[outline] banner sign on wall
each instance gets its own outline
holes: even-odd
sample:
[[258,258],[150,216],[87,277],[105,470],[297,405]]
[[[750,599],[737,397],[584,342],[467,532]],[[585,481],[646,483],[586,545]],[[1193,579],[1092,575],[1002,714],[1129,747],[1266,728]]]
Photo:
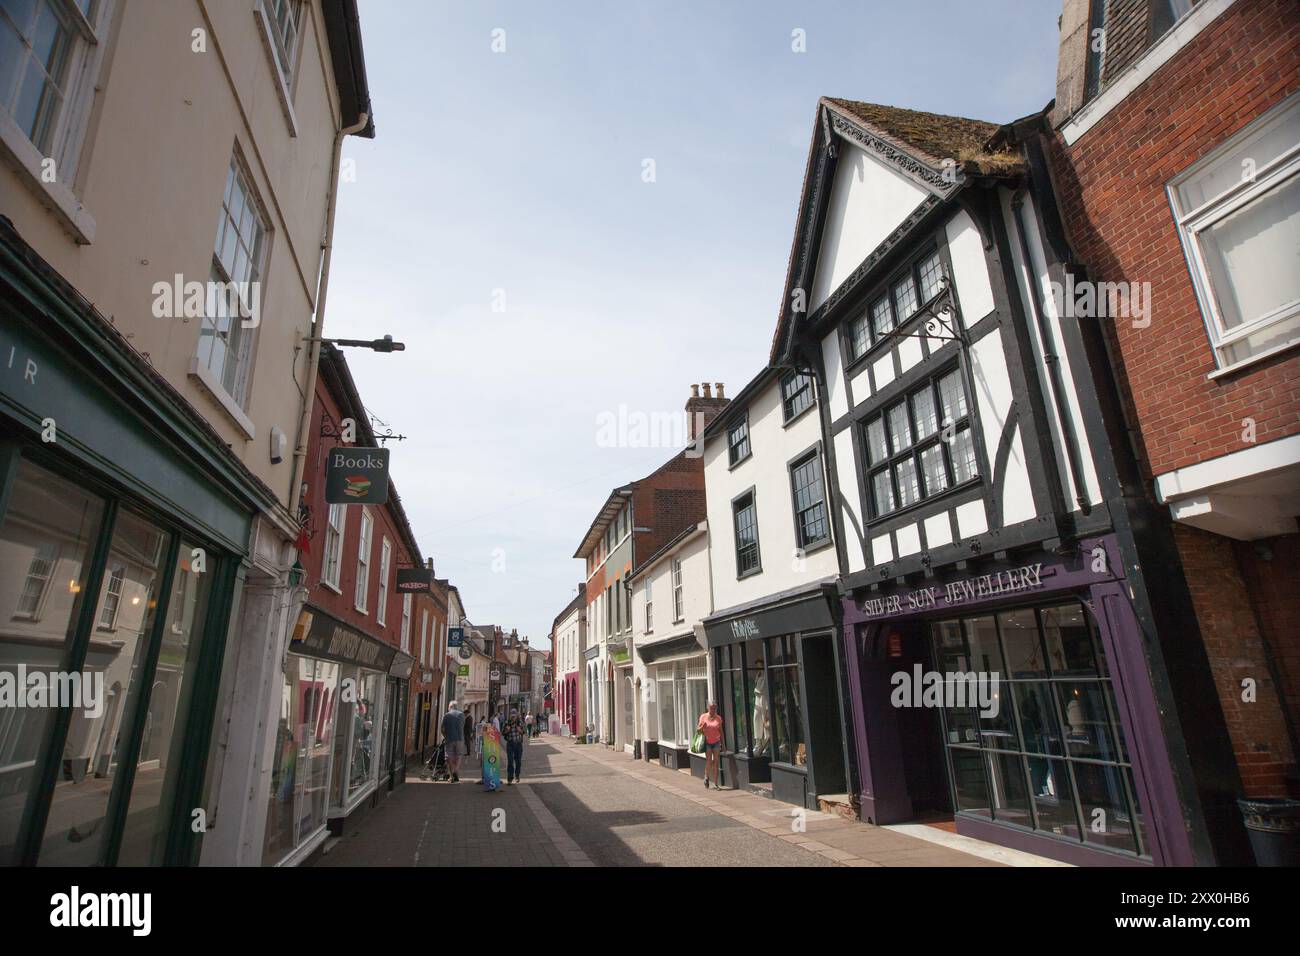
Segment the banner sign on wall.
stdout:
[[326,502],[332,504],[386,504],[388,499],[389,450],[385,448],[362,448],[337,446],[328,451],[326,473]]
[[397,568],[396,588],[399,593],[428,593],[431,589],[433,578],[433,571],[426,567]]

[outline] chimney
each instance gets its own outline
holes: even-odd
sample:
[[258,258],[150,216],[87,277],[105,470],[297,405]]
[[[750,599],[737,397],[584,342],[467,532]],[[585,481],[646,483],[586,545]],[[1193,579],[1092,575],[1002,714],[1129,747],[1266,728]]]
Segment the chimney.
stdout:
[[[715,383],[717,387],[717,396],[713,395],[710,383],[706,383],[692,384],[692,394],[686,404],[688,442],[694,443],[713,419],[725,408],[729,401],[723,395],[723,383]],[[703,395],[699,394],[703,388]]]
[[716,396],[719,400],[724,398],[724,384],[720,382],[717,383],[715,383],[716,392]]

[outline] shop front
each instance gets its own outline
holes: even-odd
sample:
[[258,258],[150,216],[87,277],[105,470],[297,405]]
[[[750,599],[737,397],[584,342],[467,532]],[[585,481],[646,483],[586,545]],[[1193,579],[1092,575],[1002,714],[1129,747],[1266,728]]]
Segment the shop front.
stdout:
[[703,777],[703,758],[690,753],[689,746],[700,716],[706,711],[709,698],[708,673],[708,653],[693,632],[637,646],[636,651],[645,666],[644,701],[644,733],[649,744],[646,758],[671,769],[691,768],[695,775]]
[[0,220],[0,865],[183,865],[196,861],[202,837],[192,826],[193,808],[205,806],[203,790],[227,633],[237,602],[253,513],[270,497],[115,329]]
[[1191,859],[1145,664],[1137,620],[1124,579],[1108,569],[1122,568],[1113,536],[1084,541],[1073,552],[1029,552],[970,568],[941,570],[911,586],[862,589],[842,601],[862,819],[876,824],[951,819],[958,833],[1077,864],[1179,863]]
[[837,629],[839,602],[834,586],[822,582],[813,588],[786,592],[751,605],[723,610],[704,619],[705,634],[713,660],[715,693],[724,722],[723,785],[765,790],[778,800],[816,810],[819,796],[842,795],[848,791],[848,764],[845,744]]
[[381,789],[391,790],[406,780],[405,738],[403,730],[406,726],[410,679],[415,661],[410,655],[396,651],[387,676],[384,696],[383,727],[380,738],[382,755],[380,769]]
[[386,699],[395,683],[400,694],[403,682],[389,680],[399,650],[347,625],[310,603],[303,610],[295,627],[284,667],[279,724],[277,728],[264,857],[265,865],[295,865],[303,861],[332,833],[341,833],[347,819],[375,801],[384,755],[400,752],[402,722],[385,720],[383,715],[393,716]]

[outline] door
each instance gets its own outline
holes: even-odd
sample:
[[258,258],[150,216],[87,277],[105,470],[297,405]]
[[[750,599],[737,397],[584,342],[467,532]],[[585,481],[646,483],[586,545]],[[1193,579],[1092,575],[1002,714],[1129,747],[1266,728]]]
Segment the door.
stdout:
[[807,738],[810,752],[808,798],[811,810],[816,808],[816,795],[847,794],[848,786],[845,765],[843,727],[833,636],[829,633],[801,636],[800,651]]

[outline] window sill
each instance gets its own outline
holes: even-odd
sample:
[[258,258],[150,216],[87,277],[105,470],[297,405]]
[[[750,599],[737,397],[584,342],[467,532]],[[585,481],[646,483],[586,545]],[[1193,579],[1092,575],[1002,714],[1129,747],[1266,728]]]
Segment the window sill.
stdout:
[[1300,339],[1295,339],[1272,348],[1253,356],[1217,370],[1208,374],[1207,379],[1212,381],[1235,375],[1258,363],[1300,346]]
[[797,414],[790,418],[783,421],[783,428],[787,429],[797,423],[811,411],[817,407],[817,403],[815,400]]
[[983,477],[977,474],[972,478],[943,490],[935,495],[927,497],[906,506],[898,508],[882,514],[876,514],[869,518],[866,527],[867,532],[874,526],[923,509],[927,506],[936,504],[949,497],[978,486],[982,483]]
[[751,459],[753,456],[752,450],[742,458],[734,462],[729,464],[729,471],[733,471]]
[[59,182],[47,182],[42,179],[42,163],[44,158],[6,111],[0,111],[0,157],[18,173],[19,177],[59,222],[60,226],[81,246],[93,243],[96,227],[95,221],[70,188]]
[[321,585],[337,594],[341,595],[341,589],[338,585],[322,579]]
[[809,543],[801,548],[802,556],[806,558],[810,555],[820,552],[833,545],[833,540],[830,536]]
[[762,573],[762,569],[761,566],[737,575],[737,580],[742,580]]
[[263,48],[267,56],[273,77],[277,96],[288,127],[289,136],[295,139],[298,135],[298,127],[292,103],[292,95],[288,82],[281,69],[276,51],[276,45],[268,13],[263,2],[259,0],[254,10],[254,14]]
[[191,359],[189,373],[218,404],[249,441],[255,439],[255,425],[235,400],[215,378],[209,370],[194,355]]

